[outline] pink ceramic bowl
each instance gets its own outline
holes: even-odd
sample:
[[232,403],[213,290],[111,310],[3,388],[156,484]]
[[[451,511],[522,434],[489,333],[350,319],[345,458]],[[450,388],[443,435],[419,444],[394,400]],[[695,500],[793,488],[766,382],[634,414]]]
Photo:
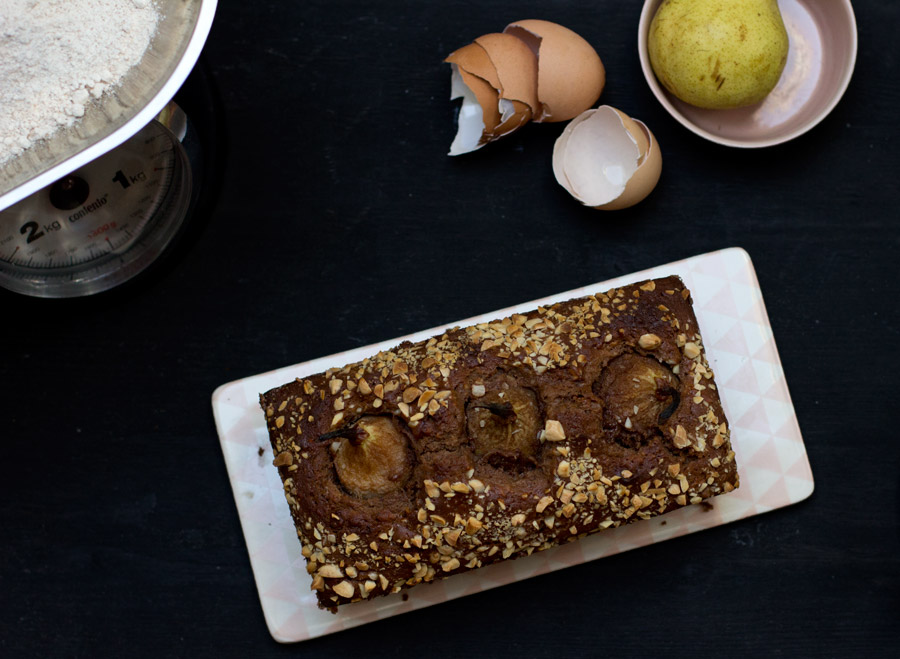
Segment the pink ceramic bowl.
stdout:
[[790,48],[786,66],[778,85],[761,103],[743,108],[728,110],[708,110],[689,105],[670,94],[657,80],[650,64],[647,46],[649,26],[662,0],[646,0],[640,19],[638,37],[639,54],[644,75],[653,93],[673,117],[694,133],[714,142],[734,147],[751,148],[770,146],[788,141],[808,131],[821,121],[836,105],[846,90],[854,69],[857,51],[857,33],[855,17],[849,0],[778,0],[789,38]]

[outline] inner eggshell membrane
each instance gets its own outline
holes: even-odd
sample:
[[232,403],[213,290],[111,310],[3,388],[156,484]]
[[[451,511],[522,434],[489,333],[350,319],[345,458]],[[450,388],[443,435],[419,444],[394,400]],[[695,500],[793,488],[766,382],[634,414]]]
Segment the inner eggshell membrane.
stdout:
[[458,155],[478,148],[484,130],[483,115],[482,109],[473,91],[463,83],[457,64],[451,64],[452,69],[451,76],[451,100],[462,99],[457,121],[457,132],[449,150],[449,155]]

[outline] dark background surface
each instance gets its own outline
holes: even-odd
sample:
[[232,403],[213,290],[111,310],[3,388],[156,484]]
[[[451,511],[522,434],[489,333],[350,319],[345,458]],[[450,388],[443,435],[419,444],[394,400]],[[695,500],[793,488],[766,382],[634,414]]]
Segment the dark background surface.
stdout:
[[[58,302],[0,294],[5,349],[0,365],[3,413],[0,517],[0,656],[538,656],[663,654],[889,656],[900,650],[900,440],[898,436],[898,164],[898,3],[856,2],[861,46],[854,79],[838,108],[812,132],[786,145],[755,151],[732,150],[703,141],[678,125],[653,98],[640,72],[635,40],[641,2],[241,2],[223,0],[201,63],[181,97],[216,143],[211,171],[222,179],[214,207],[204,206],[168,260],[132,286],[90,299]],[[755,264],[816,480],[814,496],[799,505],[304,643],[279,647],[266,630],[211,412],[210,394],[225,382],[555,293],[730,245],[746,248]],[[446,157],[454,130],[445,55],[474,38],[525,17],[547,18],[576,29],[598,49],[609,79],[601,100],[647,122],[661,145],[665,162],[660,185],[647,200],[631,210],[606,215],[579,207],[553,180],[549,155],[563,124],[533,125],[468,157]],[[219,90],[215,122],[200,108],[208,81]]]

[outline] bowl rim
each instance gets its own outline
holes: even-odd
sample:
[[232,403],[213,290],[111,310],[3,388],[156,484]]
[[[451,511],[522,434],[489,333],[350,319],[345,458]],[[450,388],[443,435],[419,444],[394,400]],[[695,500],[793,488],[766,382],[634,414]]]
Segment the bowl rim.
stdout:
[[846,92],[855,69],[858,47],[858,29],[854,11],[850,0],[837,0],[845,10],[850,31],[851,43],[848,65],[837,89],[830,101],[807,123],[787,133],[771,138],[763,138],[750,141],[723,137],[698,126],[682,114],[672,103],[657,79],[650,63],[647,42],[649,27],[657,8],[664,0],[645,0],[638,25],[638,52],[642,70],[646,81],[654,95],[663,107],[683,126],[700,137],[722,145],[740,148],[762,148],[777,145],[792,140],[809,131],[821,122],[836,106]]

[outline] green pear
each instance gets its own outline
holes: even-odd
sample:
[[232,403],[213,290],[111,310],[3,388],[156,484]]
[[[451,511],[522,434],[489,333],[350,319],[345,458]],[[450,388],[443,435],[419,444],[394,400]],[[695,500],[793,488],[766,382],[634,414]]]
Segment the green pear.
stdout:
[[716,109],[735,108],[761,102],[776,85],[785,66],[789,46],[787,33],[776,0],[664,0],[651,22],[648,38],[649,57],[654,71],[661,84],[678,98],[694,106]]

